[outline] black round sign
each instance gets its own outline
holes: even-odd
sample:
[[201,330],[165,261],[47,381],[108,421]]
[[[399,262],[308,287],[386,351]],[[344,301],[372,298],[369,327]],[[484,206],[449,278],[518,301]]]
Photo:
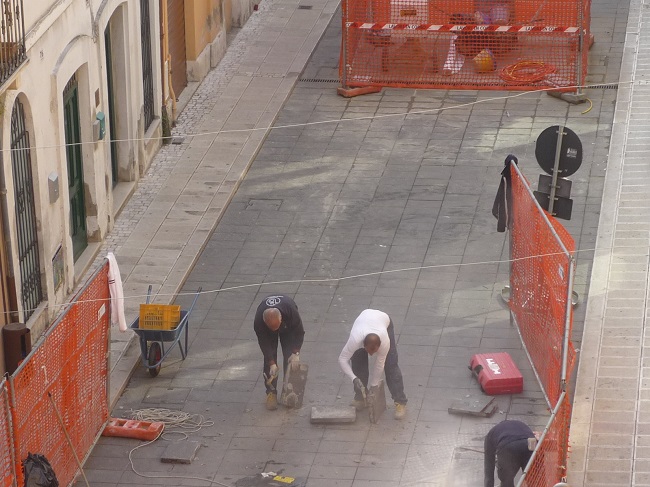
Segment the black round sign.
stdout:
[[558,177],[566,177],[575,173],[579,168],[582,162],[583,155],[581,142],[578,136],[573,131],[566,127],[561,127],[557,125],[546,128],[538,137],[536,144],[535,155],[539,165],[547,174],[552,175],[555,163],[557,141],[560,128],[563,128],[562,142],[560,151]]

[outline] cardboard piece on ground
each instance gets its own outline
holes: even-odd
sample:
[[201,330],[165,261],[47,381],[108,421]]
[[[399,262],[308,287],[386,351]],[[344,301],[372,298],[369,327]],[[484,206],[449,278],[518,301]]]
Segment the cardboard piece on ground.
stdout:
[[286,376],[284,379],[279,402],[287,407],[294,408],[302,408],[304,392],[306,384],[308,372],[308,364],[301,362],[288,365]]
[[182,441],[178,442],[174,442],[169,444],[161,458],[161,462],[167,463],[190,464],[194,458],[197,451],[200,446],[200,443],[195,441]]
[[311,415],[310,422],[314,424],[325,423],[352,423],[356,421],[356,409],[352,406],[313,406],[311,410]]
[[490,417],[495,413],[498,408],[494,397],[484,396],[471,396],[470,397],[454,401],[447,411],[452,414],[464,414],[482,417]]
[[370,387],[368,391],[367,403],[369,412],[369,418],[371,423],[377,423],[382,414],[386,409],[386,401],[384,383],[383,380],[376,386]]

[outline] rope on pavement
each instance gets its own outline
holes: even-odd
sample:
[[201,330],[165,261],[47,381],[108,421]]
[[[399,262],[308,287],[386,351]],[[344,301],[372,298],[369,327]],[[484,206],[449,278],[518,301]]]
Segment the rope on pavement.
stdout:
[[173,476],[161,474],[157,474],[143,473],[136,470],[132,456],[137,449],[147,446],[164,437],[165,434],[182,434],[186,440],[189,433],[197,432],[206,427],[214,426],[214,421],[205,419],[201,414],[192,414],[181,411],[158,408],[149,408],[132,411],[132,417],[136,420],[154,422],[162,422],[165,426],[159,435],[152,440],[141,444],[130,450],[128,456],[132,471],[138,476],[150,479],[164,479],[196,480],[225,487],[233,487],[232,485],[223,483],[216,480],[201,477],[189,476]]
[[188,434],[197,432],[206,427],[214,426],[214,421],[205,419],[201,414],[192,414],[181,411],[158,408],[148,408],[133,411],[132,416],[135,420],[151,422],[159,422],[163,423],[165,427],[161,436],[165,440],[165,434],[179,434],[184,436],[183,440],[188,438]]

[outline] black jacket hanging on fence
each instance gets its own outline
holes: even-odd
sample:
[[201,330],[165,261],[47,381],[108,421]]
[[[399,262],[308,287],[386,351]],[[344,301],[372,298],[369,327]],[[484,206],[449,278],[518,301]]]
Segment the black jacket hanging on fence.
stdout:
[[504,164],[505,167],[501,173],[501,181],[493,204],[492,213],[497,219],[497,232],[504,232],[511,226],[512,220],[512,201],[511,178],[510,165],[513,161],[516,165],[518,161],[517,157],[511,154],[506,157]]

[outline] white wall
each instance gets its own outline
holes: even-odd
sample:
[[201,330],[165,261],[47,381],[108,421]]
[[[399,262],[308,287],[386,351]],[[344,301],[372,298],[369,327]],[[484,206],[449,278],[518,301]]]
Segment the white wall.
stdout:
[[[81,127],[83,146],[86,219],[89,241],[102,242],[113,223],[111,164],[108,138],[98,142],[92,141],[92,125],[98,112],[104,112],[108,123],[108,104],[105,60],[104,31],[112,17],[121,24],[116,45],[123,45],[126,57],[122,62],[115,58],[118,53],[113,52],[113,64],[120,69],[113,75],[120,79],[116,110],[120,112],[118,134],[129,141],[121,143],[121,180],[136,180],[148,165],[159,145],[159,123],[155,122],[146,134],[144,130],[140,40],[140,1],[108,0],[92,0],[88,6],[85,0],[24,0],[28,64],[22,68],[16,81],[6,93],[5,108],[2,118],[2,148],[10,147],[10,119],[14,100],[20,96],[28,113],[28,126],[32,148],[31,155],[36,197],[43,284],[49,304],[63,302],[74,287],[75,272],[68,220],[69,210],[68,180],[63,113],[63,90],[71,76],[77,73]],[[18,280],[20,276],[17,257],[15,209],[10,157],[6,150],[3,154],[3,174],[7,187],[6,202],[10,233],[11,265]],[[161,95],[159,54],[158,1],[151,0],[154,89],[155,115],[160,116]],[[64,249],[66,274],[65,282],[56,293],[53,286],[52,259],[60,244]],[[56,202],[50,204],[47,178],[52,172],[59,175],[60,196]],[[39,314],[48,316],[46,322],[59,312],[58,307],[51,306]],[[43,321],[43,316],[35,316],[33,321]]]

